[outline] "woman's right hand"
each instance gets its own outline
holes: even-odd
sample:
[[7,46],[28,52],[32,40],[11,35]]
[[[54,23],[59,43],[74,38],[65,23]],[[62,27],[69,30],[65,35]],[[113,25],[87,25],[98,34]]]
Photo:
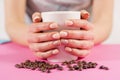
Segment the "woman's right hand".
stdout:
[[47,58],[53,55],[55,55],[59,53],[59,49],[58,51],[57,47],[58,46],[62,43],[60,43],[60,37],[59,32],[55,31],[57,32],[46,32],[49,30],[53,30],[59,27],[58,26],[56,23],[52,22],[41,22],[40,23],[41,19],[40,13],[36,12],[37,13],[34,13],[32,17],[33,21],[33,22],[29,28],[29,30],[28,35],[29,33],[28,39],[29,47],[35,54],[37,56],[40,58],[45,59],[43,58]]

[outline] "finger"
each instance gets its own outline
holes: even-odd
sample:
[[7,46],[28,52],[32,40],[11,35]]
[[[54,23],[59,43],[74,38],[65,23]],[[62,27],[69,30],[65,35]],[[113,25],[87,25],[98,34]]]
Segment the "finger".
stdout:
[[41,22],[42,18],[41,19],[41,14],[39,12],[35,12],[32,16],[32,21],[35,23]]
[[33,33],[29,34],[28,41],[30,43],[38,43],[43,42],[56,40],[60,39],[60,34],[57,32],[50,32],[46,33],[41,33],[31,34]]
[[71,19],[73,20],[67,20],[65,21],[65,25],[69,27],[73,27],[76,28],[74,27],[79,28],[86,30],[90,30],[93,29],[93,24],[92,24],[86,20],[74,19],[75,20]]
[[90,31],[86,31],[80,30],[82,31],[78,30],[64,30],[60,32],[60,37],[64,39],[77,39],[82,40],[80,39],[85,40],[93,40],[94,38],[94,36],[92,32]]
[[67,39],[63,39],[62,38],[61,43],[67,47],[75,48],[84,49],[91,49],[92,48],[94,44],[93,41],[88,40],[90,41],[79,40]]
[[35,23],[31,24],[29,28],[29,32],[37,33],[41,31],[45,31],[57,29],[58,27],[57,23],[49,22],[44,22],[40,23]]
[[74,48],[66,47],[65,50],[66,51],[73,55],[80,57],[84,57],[88,55],[90,52],[90,50],[82,50]]
[[57,49],[53,49],[55,50],[52,50],[44,52],[36,52],[35,55],[40,58],[43,59],[45,59],[51,56],[55,55],[59,53],[59,50]]
[[60,40],[55,40],[57,41],[52,41],[39,43],[31,43],[30,47],[29,47],[32,51],[36,52],[40,52],[38,51],[43,52],[44,52],[49,50],[57,48],[57,46],[61,45],[60,44]]
[[81,10],[81,19],[83,19],[87,20],[89,18],[90,14],[85,10]]

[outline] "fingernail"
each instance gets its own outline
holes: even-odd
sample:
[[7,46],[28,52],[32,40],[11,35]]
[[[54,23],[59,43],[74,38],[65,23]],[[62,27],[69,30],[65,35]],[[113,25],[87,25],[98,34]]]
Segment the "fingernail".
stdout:
[[67,32],[63,31],[61,31],[60,34],[61,37],[65,37],[69,34]]
[[61,42],[62,44],[67,45],[68,44],[68,40],[63,40],[62,38]]
[[60,36],[57,32],[55,35],[54,33],[52,37],[55,39],[59,39],[60,37]]
[[60,45],[60,41],[55,41],[54,40],[53,45],[58,46]]
[[50,23],[50,28],[54,28],[53,29],[58,27],[56,23],[52,23],[51,25]]
[[72,48],[68,47],[67,47],[64,49],[68,52],[72,52]]
[[67,25],[73,25],[73,22],[69,20],[66,20],[65,23]]
[[33,22],[40,22],[40,17],[38,16],[36,16],[33,18]]
[[56,49],[52,51],[52,54],[58,54],[60,52]]
[[82,11],[81,18],[84,19],[88,19],[90,14],[86,11]]

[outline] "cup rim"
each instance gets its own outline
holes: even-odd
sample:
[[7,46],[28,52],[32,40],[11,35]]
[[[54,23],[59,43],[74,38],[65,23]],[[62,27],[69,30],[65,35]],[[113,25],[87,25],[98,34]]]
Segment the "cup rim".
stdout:
[[45,12],[41,12],[41,14],[68,14],[68,12],[71,13],[80,13],[80,11],[49,11]]

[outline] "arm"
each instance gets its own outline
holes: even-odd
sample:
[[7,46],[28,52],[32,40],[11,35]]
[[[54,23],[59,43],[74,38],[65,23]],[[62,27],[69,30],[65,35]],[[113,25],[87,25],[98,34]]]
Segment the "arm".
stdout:
[[6,19],[5,17],[6,21],[5,19],[5,24],[7,32],[9,35],[12,41],[13,41],[20,44],[27,46],[28,45],[27,41],[27,37],[28,27],[27,26],[29,25],[25,24],[24,18],[25,16],[25,8],[26,0],[5,0],[5,15]]
[[95,36],[94,37],[95,41],[94,39],[95,44],[98,44],[103,41],[107,39],[111,31],[112,27],[112,21],[113,17],[112,19],[113,13],[113,0],[94,0],[93,3],[93,13],[92,11],[93,15],[93,16],[92,20],[93,18],[92,23],[94,24],[94,28],[93,32],[94,30],[94,34]]
[[[88,20],[80,20],[82,19],[75,20],[71,20],[67,21],[66,26],[71,27],[77,27],[82,28],[82,30],[74,31],[75,30],[70,31],[68,30],[64,30],[62,33],[61,31],[60,33],[62,39],[63,37],[62,44],[66,45],[65,50],[71,54],[81,57],[84,57],[90,53],[90,51],[93,46],[93,44],[98,44],[102,42],[106,39],[107,39],[111,31],[112,24],[112,20],[113,4],[113,0],[94,0],[93,4],[93,8],[92,23],[87,21]],[[62,36],[62,34],[63,32],[69,35],[66,36]]]
[[[9,35],[12,41],[16,42],[17,43],[25,46],[29,46],[29,47],[35,54],[37,56],[40,58],[46,58],[59,53],[59,51],[56,47],[60,45],[60,37],[58,32],[54,32],[42,33],[39,31],[44,31],[53,30],[58,28],[58,25],[55,23],[51,22],[47,22],[45,23],[39,22],[41,19],[40,14],[41,13],[35,13],[38,15],[33,16],[33,21],[35,22],[30,25],[25,24],[24,18],[25,16],[25,8],[26,0],[5,0],[5,10],[6,22],[5,20],[7,32]],[[39,18],[40,20],[36,20],[36,18]]]

